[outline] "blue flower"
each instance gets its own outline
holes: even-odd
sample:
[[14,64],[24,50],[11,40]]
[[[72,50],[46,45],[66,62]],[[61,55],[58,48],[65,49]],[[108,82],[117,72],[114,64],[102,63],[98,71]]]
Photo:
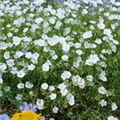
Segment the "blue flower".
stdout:
[[19,107],[21,111],[26,110],[27,111],[31,110],[32,112],[36,112],[37,110],[37,108],[36,110],[37,106],[32,104],[28,104],[27,102],[23,102],[25,103],[21,103],[23,104],[19,106],[21,107]]
[[0,115],[0,120],[10,120],[10,118],[7,114],[4,114]]

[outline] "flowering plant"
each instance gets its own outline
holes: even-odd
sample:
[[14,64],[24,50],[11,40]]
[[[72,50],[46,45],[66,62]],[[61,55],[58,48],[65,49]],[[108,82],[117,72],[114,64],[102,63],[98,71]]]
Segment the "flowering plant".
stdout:
[[[51,2],[44,0],[32,0],[34,1],[25,0],[19,1],[1,0],[0,3],[0,76],[0,92],[2,113],[6,113],[10,115],[14,113],[12,120],[27,120],[36,120],[41,118],[36,112],[37,111],[43,115],[42,119],[55,120],[53,119],[62,120],[85,120],[83,119],[92,120],[118,120],[120,111],[120,101],[119,97],[120,93],[119,87],[120,83],[120,72],[119,68],[120,54],[120,29],[119,31],[120,23],[120,2],[113,0],[108,1],[106,0],[69,0],[61,3]],[[1,119],[10,119],[6,114],[1,115]],[[21,113],[17,113],[20,103],[23,103],[20,107]],[[27,101],[33,104],[25,103],[22,101]],[[31,114],[32,118],[27,117]],[[21,119],[19,117],[22,115]]]
[[26,102],[24,102],[20,107],[21,112],[20,113],[16,113],[12,115],[11,119],[10,118],[7,114],[4,114],[0,115],[0,120],[36,120],[40,120],[41,118],[40,114],[36,114],[35,112],[37,111],[36,108],[36,106],[31,104],[29,104]]

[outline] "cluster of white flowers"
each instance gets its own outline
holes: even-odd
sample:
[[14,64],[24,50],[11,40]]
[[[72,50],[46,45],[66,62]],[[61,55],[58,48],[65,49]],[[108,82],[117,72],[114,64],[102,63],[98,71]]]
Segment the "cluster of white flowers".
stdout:
[[68,94],[68,90],[66,85],[64,84],[66,83],[62,83],[58,85],[58,89],[60,89],[60,94],[61,92],[62,96],[66,96]]
[[73,106],[75,104],[75,100],[73,95],[72,94],[68,94],[67,97],[68,103],[69,101],[70,106]]
[[[50,107],[52,107],[52,112],[56,114],[58,113],[60,108],[59,105],[56,105],[57,101],[64,98],[68,105],[73,106],[76,102],[76,95],[75,91],[79,90],[81,95],[83,93],[86,87],[96,87],[98,95],[100,95],[100,99],[97,102],[102,108],[110,104],[107,100],[112,94],[108,87],[106,88],[105,82],[109,81],[106,70],[107,66],[107,56],[117,52],[117,48],[119,44],[119,41],[117,37],[119,33],[115,33],[116,28],[120,25],[116,21],[117,19],[120,23],[120,15],[117,11],[115,6],[120,5],[120,2],[115,2],[115,0],[110,0],[110,5],[106,7],[103,4],[105,3],[101,0],[83,0],[74,2],[72,1],[64,1],[63,4],[58,5],[54,8],[51,3],[48,6],[45,0],[36,0],[32,1],[26,0],[22,0],[14,3],[5,1],[0,1],[0,26],[1,24],[0,33],[0,88],[5,88],[0,90],[0,97],[4,96],[3,91],[8,92],[12,90],[11,88],[12,84],[17,86],[18,91],[15,96],[16,101],[23,101],[25,96],[35,97],[34,101],[36,101],[37,108],[40,110],[44,110],[47,106],[47,101],[50,100]],[[115,102],[116,101],[112,101],[111,106],[111,111],[115,111],[119,108]],[[118,120],[118,118],[111,116],[105,119],[112,120]],[[9,78],[5,76],[12,75],[11,86],[9,83]],[[29,94],[21,93],[24,89],[29,92]],[[50,118],[50,120],[54,120],[54,118]],[[98,10],[99,6],[101,8]]]
[[81,88],[84,88],[85,86],[85,80],[79,76],[77,75],[75,76],[73,76],[72,79],[73,85],[78,86]]

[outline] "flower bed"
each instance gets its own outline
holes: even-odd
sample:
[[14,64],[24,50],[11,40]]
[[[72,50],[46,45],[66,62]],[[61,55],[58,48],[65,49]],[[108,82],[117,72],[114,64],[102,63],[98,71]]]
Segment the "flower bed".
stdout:
[[[120,118],[120,65],[120,24],[120,2],[112,0],[108,1],[96,0],[97,1],[82,0],[74,2],[70,1],[65,1],[61,3],[51,2],[43,0],[36,0],[30,1],[26,0],[14,2],[9,0],[1,0],[0,5],[0,80],[1,113],[0,120],[6,119],[17,120],[36,120],[40,119],[53,120],[119,120]],[[33,112],[33,105],[35,110]],[[9,118],[6,114],[10,116]]]

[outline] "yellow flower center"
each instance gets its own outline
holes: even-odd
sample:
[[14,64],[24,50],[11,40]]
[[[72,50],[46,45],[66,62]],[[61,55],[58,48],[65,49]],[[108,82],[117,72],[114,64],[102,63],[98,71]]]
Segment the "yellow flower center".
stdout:
[[40,120],[41,117],[40,114],[37,114],[31,111],[22,111],[21,113],[17,113],[13,114],[12,118],[10,119],[13,120]]

